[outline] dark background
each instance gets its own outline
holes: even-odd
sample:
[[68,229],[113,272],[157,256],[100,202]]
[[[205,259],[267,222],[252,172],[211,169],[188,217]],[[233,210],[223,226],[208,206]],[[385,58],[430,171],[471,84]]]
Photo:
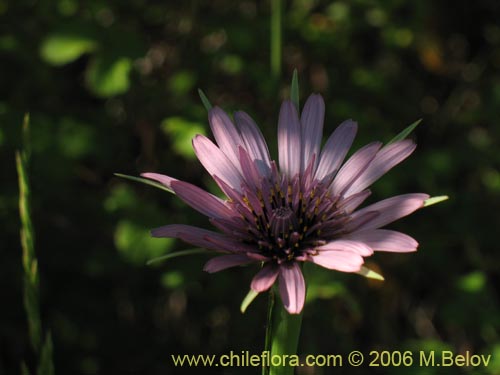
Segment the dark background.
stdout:
[[[412,135],[419,145],[414,155],[375,184],[371,201],[402,193],[425,192],[431,195],[449,194],[451,200],[423,210],[390,226],[414,236],[421,243],[417,254],[375,254],[366,264],[385,275],[385,283],[317,268],[310,279],[299,353],[347,353],[352,350],[447,350],[494,355],[488,368],[388,368],[380,373],[437,374],[500,374],[500,329],[498,228],[500,180],[498,143],[500,110],[500,4],[497,0],[459,1],[286,1],[283,17],[283,59],[281,79],[271,79],[269,59],[270,2],[220,0],[206,1],[0,0],[0,217],[2,225],[0,243],[0,374],[18,374],[22,359],[34,368],[22,298],[21,250],[19,240],[18,192],[14,153],[19,146],[23,113],[30,111],[33,148],[31,174],[36,245],[41,281],[41,308],[44,327],[53,333],[56,374],[164,374],[181,372],[172,368],[170,353],[221,354],[246,350],[259,354],[263,347],[267,298],[260,296],[243,316],[238,309],[247,291],[255,268],[233,269],[209,276],[201,270],[207,256],[184,257],[151,267],[144,262],[158,255],[189,247],[179,241],[149,238],[149,229],[170,223],[188,223],[208,227],[206,220],[167,192],[113,177],[114,171],[134,175],[147,171],[164,173],[218,192],[194,155],[189,141],[195,133],[209,133],[206,112],[198,97],[196,88],[202,88],[212,102],[228,110],[247,110],[261,126],[275,155],[277,117],[280,103],[287,96],[293,68],[298,69],[302,104],[311,91],[322,93],[326,103],[325,134],[329,134],[343,119],[354,118],[360,126],[354,149],[374,140],[386,141],[420,117],[424,120]],[[197,369],[204,373],[238,373],[240,369]],[[303,374],[331,373],[331,369],[301,369]],[[372,370],[344,368],[339,373],[376,373]]]

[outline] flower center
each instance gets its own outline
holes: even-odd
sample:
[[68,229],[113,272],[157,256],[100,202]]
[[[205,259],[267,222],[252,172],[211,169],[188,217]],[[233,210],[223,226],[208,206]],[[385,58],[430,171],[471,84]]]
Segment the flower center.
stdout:
[[294,212],[288,207],[284,206],[273,209],[270,221],[271,230],[275,238],[288,238],[290,232],[296,229],[297,219]]

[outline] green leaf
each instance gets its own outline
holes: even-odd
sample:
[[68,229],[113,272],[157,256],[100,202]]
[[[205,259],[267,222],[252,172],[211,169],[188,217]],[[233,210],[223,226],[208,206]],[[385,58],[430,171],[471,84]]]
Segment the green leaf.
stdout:
[[202,102],[204,106],[208,113],[212,107],[212,106],[209,100],[202,90],[200,89],[198,89],[198,93]]
[[186,158],[194,159],[195,155],[192,146],[192,139],[199,134],[205,135],[205,129],[202,123],[188,121],[181,117],[171,117],[162,121],[161,128],[171,141],[172,147],[174,151]]
[[480,271],[475,271],[461,277],[458,281],[458,286],[462,291],[473,293],[481,291],[485,286],[487,282],[484,272]]
[[204,249],[188,249],[190,250],[185,250],[171,253],[161,256],[148,260],[146,264],[149,265],[159,262],[168,260],[176,257],[189,255],[200,254],[208,254],[209,252],[208,250]]
[[449,197],[445,195],[441,196],[438,196],[432,197],[424,201],[424,207],[427,207],[441,202],[445,201],[449,199]]
[[94,51],[98,45],[95,39],[86,35],[56,33],[48,36],[42,43],[40,53],[43,60],[50,64],[58,66],[67,64],[77,59],[84,54]]
[[240,309],[241,313],[245,313],[248,307],[254,300],[254,299],[260,294],[252,289],[250,289],[250,290],[243,300],[241,304]]
[[130,84],[129,80],[129,76],[132,66],[132,62],[130,58],[124,57],[104,57],[100,56],[94,58],[86,69],[85,76],[86,82],[90,90],[96,95],[100,97],[109,97],[124,93],[128,90]]
[[383,276],[372,270],[364,266],[362,266],[360,270],[361,271],[355,272],[367,278],[383,281],[385,280]]
[[159,183],[159,182],[154,181],[144,178],[127,175],[118,173],[114,173],[115,176],[133,181],[143,183],[166,191],[170,193],[175,194],[175,192],[164,185]]
[[169,78],[168,83],[168,87],[174,96],[180,96],[188,94],[192,89],[196,82],[196,78],[192,71],[182,70],[175,73]]
[[422,120],[421,118],[410,125],[392,139],[386,144],[390,144],[395,142],[398,141],[405,139],[418,125],[419,125]]
[[297,111],[298,113],[300,109],[299,104],[299,93],[298,74],[297,69],[294,69],[292,78],[291,89],[291,99],[294,104],[295,104]]
[[170,248],[174,243],[174,239],[170,238],[166,238],[161,240],[151,237],[148,228],[141,222],[129,220],[121,220],[117,225],[115,230],[114,237],[115,245],[120,254],[124,259],[133,264],[140,265],[146,263],[148,259],[158,257],[168,252]]

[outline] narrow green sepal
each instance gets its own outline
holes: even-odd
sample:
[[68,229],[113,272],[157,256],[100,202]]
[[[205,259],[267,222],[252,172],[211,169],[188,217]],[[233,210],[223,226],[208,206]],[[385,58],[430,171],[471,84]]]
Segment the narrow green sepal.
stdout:
[[209,251],[204,249],[188,249],[190,250],[185,250],[171,253],[158,257],[149,260],[146,264],[149,265],[162,261],[165,261],[176,257],[183,256],[209,253]]
[[405,139],[421,122],[422,120],[421,118],[410,125],[397,135],[393,138],[387,143],[388,145],[395,142]]
[[250,304],[252,303],[259,294],[259,293],[251,289],[249,291],[243,300],[241,304],[240,309],[241,313],[245,313]]
[[202,102],[204,106],[208,113],[212,107],[212,105],[207,97],[201,89],[198,89],[198,93]]
[[296,106],[297,112],[299,112],[299,93],[298,74],[297,69],[294,69],[292,78],[291,89],[291,99],[295,106]]
[[361,271],[355,272],[367,278],[383,281],[385,280],[383,276],[380,274],[364,266],[362,266],[360,270]]
[[443,196],[437,196],[429,198],[428,199],[424,201],[424,207],[427,207],[447,200],[450,198],[446,195],[441,195]]
[[175,194],[175,192],[164,185],[159,183],[158,182],[143,178],[118,173],[114,173],[115,176],[126,179],[146,184],[155,187],[173,194]]

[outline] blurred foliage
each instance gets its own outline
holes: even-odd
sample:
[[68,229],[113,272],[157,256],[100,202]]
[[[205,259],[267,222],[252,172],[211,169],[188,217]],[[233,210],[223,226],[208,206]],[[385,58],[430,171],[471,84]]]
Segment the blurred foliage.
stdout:
[[[313,268],[299,351],[303,353],[345,353],[355,349],[363,351],[442,348],[494,355],[489,368],[451,368],[447,373],[500,374],[500,258],[497,248],[500,176],[498,109],[500,105],[500,2],[489,0],[430,1],[292,0],[284,2],[282,79],[271,79],[269,63],[269,31],[270,1],[230,0],[170,2],[79,0],[0,0],[0,155],[2,160],[0,210],[3,227],[0,243],[0,297],[2,301],[0,335],[0,374],[18,374],[22,358],[33,373],[35,365],[29,354],[29,338],[22,305],[22,274],[14,151],[20,147],[22,115],[29,110],[32,124],[32,212],[35,225],[41,284],[41,307],[44,324],[52,333],[56,374],[164,374],[172,370],[169,353],[221,353],[245,350],[257,353],[262,349],[267,298],[259,296],[243,316],[238,310],[255,269],[235,269],[208,276],[202,269],[206,255],[174,258],[161,265],[145,266],[147,259],[189,247],[179,241],[149,238],[149,229],[175,222],[209,227],[203,217],[163,191],[112,176],[115,171],[134,176],[146,171],[164,173],[220,193],[195,158],[189,142],[194,133],[209,134],[206,113],[196,90],[202,88],[213,105],[248,111],[261,127],[276,156],[276,126],[280,101],[289,95],[289,83],[295,67],[299,73],[301,104],[310,92],[321,92],[326,102],[325,134],[346,118],[356,119],[360,127],[354,148],[376,139],[386,142],[416,119],[424,119],[412,135],[419,144],[414,155],[374,185],[372,201],[396,194],[421,191],[434,195],[449,194],[450,201],[421,211],[391,226],[413,235],[421,243],[417,254],[375,254],[366,265],[385,276],[385,282]],[[378,373],[445,374],[445,369],[397,368]],[[363,369],[343,368],[343,373],[368,373]],[[329,373],[318,367],[311,374]],[[221,373],[213,367],[204,373]]]

